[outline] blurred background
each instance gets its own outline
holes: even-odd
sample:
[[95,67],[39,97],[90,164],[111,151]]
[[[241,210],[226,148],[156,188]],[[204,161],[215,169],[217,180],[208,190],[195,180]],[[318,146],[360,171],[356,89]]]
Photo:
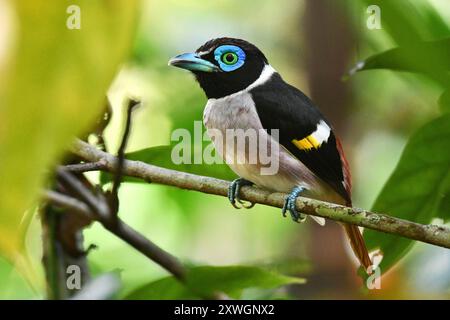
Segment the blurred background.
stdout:
[[[355,206],[369,209],[397,163],[407,139],[414,130],[438,115],[437,101],[443,89],[437,84],[421,75],[381,70],[366,71],[345,77],[358,62],[372,55],[400,45],[398,36],[393,37],[383,24],[384,10],[381,4],[381,29],[369,29],[366,24],[369,15],[366,10],[370,3],[355,0],[255,1],[221,0],[214,1],[174,0],[150,0],[141,2],[136,34],[129,59],[124,62],[107,93],[114,110],[112,121],[106,131],[106,143],[110,152],[117,150],[124,124],[124,100],[130,96],[139,98],[144,104],[133,115],[133,128],[127,152],[170,144],[171,131],[180,127],[193,131],[193,121],[201,120],[206,99],[191,74],[167,66],[167,61],[176,54],[192,51],[211,38],[226,36],[245,39],[257,45],[267,56],[271,64],[286,80],[310,96],[334,126],[343,143],[353,174],[353,202]],[[418,242],[410,253],[382,279],[381,289],[367,292],[362,284],[341,227],[330,220],[323,228],[310,221],[297,225],[287,218],[283,219],[278,209],[257,205],[252,210],[234,210],[226,199],[157,185],[140,183],[125,183],[120,190],[120,214],[123,219],[163,248],[186,262],[196,265],[263,265],[286,274],[306,277],[306,284],[271,290],[245,290],[243,298],[268,298],[285,297],[315,299],[375,298],[450,298],[450,251]],[[99,247],[90,252],[88,260],[94,274],[112,271],[119,272],[123,285],[120,297],[146,283],[167,275],[164,271],[99,226],[95,224],[85,231],[85,245],[93,243]],[[0,298],[43,298],[45,290],[41,265],[40,224],[38,217],[34,217],[27,232],[26,250],[30,257],[36,282],[32,285],[5,259],[0,258]],[[405,6],[405,10],[414,10],[412,15],[433,24],[431,17],[439,16],[444,23],[436,26],[431,34],[422,34],[424,40],[434,40],[450,35],[450,3],[446,0],[418,0]],[[205,173],[229,179],[234,175],[223,166],[205,168]],[[155,164],[174,168],[166,156],[153,158]],[[99,175],[91,174],[91,178],[97,181]]]

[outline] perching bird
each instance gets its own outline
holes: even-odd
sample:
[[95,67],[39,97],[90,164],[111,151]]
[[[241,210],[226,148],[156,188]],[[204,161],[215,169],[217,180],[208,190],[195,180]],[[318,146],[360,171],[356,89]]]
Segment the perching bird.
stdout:
[[[237,201],[245,206],[239,198],[239,190],[242,186],[253,184],[272,191],[288,193],[283,210],[283,216],[287,210],[295,221],[304,220],[304,215],[296,211],[295,200],[299,195],[344,205],[351,206],[351,180],[349,168],[339,140],[332,131],[332,127],[309,98],[299,90],[285,82],[277,71],[271,66],[263,53],[254,45],[244,40],[231,38],[219,38],[208,41],[193,53],[187,53],[176,56],[169,61],[169,65],[189,70],[193,73],[208,99],[204,112],[203,121],[209,133],[214,129],[226,135],[227,130],[253,129],[264,134],[257,139],[270,143],[278,143],[278,171],[273,174],[261,174],[261,168],[265,166],[258,162],[248,161],[252,148],[227,148],[226,142],[210,136],[216,147],[225,145],[221,154],[231,168],[240,178],[231,183],[228,197],[234,207]],[[348,224],[343,224],[355,254],[366,270],[372,264],[362,236],[357,226]],[[273,135],[273,129],[278,129],[278,138]],[[246,161],[236,162],[239,157]]]

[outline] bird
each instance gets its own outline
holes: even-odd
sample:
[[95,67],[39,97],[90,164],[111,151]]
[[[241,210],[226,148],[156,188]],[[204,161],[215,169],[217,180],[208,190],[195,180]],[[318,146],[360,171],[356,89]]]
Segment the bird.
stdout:
[[[245,40],[227,37],[222,37],[207,41],[194,52],[180,54],[170,59],[168,65],[188,70],[192,73],[208,99],[203,114],[203,122],[208,132],[222,133],[222,137],[210,134],[211,139],[219,153],[230,167],[239,177],[231,183],[228,192],[228,199],[234,207],[239,208],[238,204],[248,208],[254,206],[241,200],[239,196],[240,190],[243,186],[252,185],[274,192],[283,192],[287,193],[282,212],[284,217],[288,211],[294,221],[303,222],[306,216],[296,210],[296,198],[300,196],[334,203],[351,207],[351,177],[349,165],[344,154],[341,142],[334,132],[332,126],[309,97],[295,87],[287,83],[269,63],[264,53],[253,44]],[[258,147],[261,141],[268,144],[270,150],[277,154],[277,171],[270,174],[263,174],[262,169],[268,166],[260,161],[249,161],[252,152],[257,152],[250,144],[242,148],[230,147],[224,137],[234,130],[254,130],[258,132]],[[372,263],[361,232],[357,225],[343,224],[354,254],[367,272]],[[311,216],[323,225],[325,219]],[[237,157],[243,161],[236,161]]]

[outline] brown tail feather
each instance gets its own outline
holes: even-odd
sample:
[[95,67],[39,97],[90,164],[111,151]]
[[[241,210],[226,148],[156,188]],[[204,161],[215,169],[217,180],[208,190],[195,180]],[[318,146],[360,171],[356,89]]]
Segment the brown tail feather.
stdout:
[[[370,258],[363,238],[358,226],[350,224],[343,224],[348,237],[352,248],[359,261],[366,271],[367,272],[372,263]],[[343,176],[344,178],[344,186],[347,193],[343,200],[346,206],[352,207],[351,196],[351,176],[350,172],[349,165],[345,157],[342,146],[340,140],[336,137],[336,146],[341,158]]]
[[345,230],[350,241],[351,246],[355,254],[360,262],[364,267],[366,271],[372,264],[371,260],[368,253],[364,240],[361,233],[359,229],[356,225],[348,224],[344,224]]

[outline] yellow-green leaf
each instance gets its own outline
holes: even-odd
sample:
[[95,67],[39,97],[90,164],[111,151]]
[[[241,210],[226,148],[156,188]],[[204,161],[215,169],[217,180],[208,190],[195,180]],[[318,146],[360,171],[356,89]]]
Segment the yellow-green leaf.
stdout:
[[[24,226],[24,214],[37,198],[39,189],[43,184],[51,167],[59,158],[74,136],[87,130],[103,108],[106,92],[121,63],[128,54],[136,24],[137,1],[123,0],[88,0],[78,1],[19,0],[2,2],[3,10],[0,26],[2,30],[8,30],[8,38],[0,43],[7,46],[0,54],[0,242],[0,253],[11,259],[15,258],[22,248]],[[79,22],[80,29],[68,29],[68,18],[70,27]],[[80,9],[78,17],[74,16],[78,10],[67,9],[73,5]]]

